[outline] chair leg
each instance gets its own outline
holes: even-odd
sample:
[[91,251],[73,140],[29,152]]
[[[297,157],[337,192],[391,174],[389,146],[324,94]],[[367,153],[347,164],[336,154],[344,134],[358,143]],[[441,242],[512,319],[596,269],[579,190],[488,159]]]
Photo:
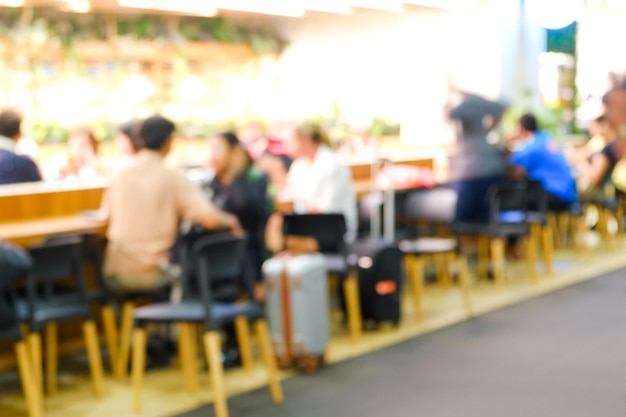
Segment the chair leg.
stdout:
[[57,323],[53,322],[47,324],[45,329],[46,335],[45,339],[46,369],[46,389],[48,394],[51,395],[56,394],[58,386],[57,381],[58,359],[58,330]]
[[83,323],[83,330],[86,348],[88,356],[91,375],[95,393],[98,398],[104,397],[104,385],[102,361],[97,333],[95,323],[90,320]]
[[473,316],[473,309],[471,299],[471,295],[469,273],[468,267],[467,260],[464,255],[458,255],[456,260],[458,268],[458,275],[459,283],[461,290],[463,298],[464,306],[467,316],[469,317]]
[[[550,226],[547,224],[542,227],[541,231],[542,245],[542,251],[544,267],[547,275],[553,275],[553,241],[553,232]],[[573,238],[575,236],[572,234]]]
[[254,369],[254,363],[251,346],[249,327],[248,319],[244,317],[238,317],[235,321],[235,326],[237,338],[239,349],[241,356],[243,368],[248,372],[252,372]]
[[180,350],[181,367],[183,372],[183,381],[185,386],[188,391],[194,393],[198,391],[198,382],[196,360],[195,341],[193,325],[186,322],[182,322],[178,324],[179,351]]
[[214,408],[216,417],[228,417],[228,410],[227,401],[224,383],[224,372],[222,363],[220,359],[220,339],[218,333],[214,331],[209,331],[204,334],[205,355],[209,364],[209,370],[213,395]]
[[559,228],[559,225],[557,219],[556,214],[550,212],[546,216],[546,220],[547,224],[551,227],[554,232],[553,234],[554,240],[554,247],[560,249],[564,248],[564,243],[562,240],[562,234]]
[[268,375],[270,391],[273,402],[277,404],[282,403],[284,399],[277,368],[275,355],[274,355],[267,325],[264,319],[260,319],[255,322],[256,331],[262,353],[263,359]]
[[351,337],[353,343],[358,343],[360,339],[362,328],[362,323],[360,307],[359,293],[358,278],[356,272],[351,271],[348,276],[343,282],[346,305],[348,323]]
[[146,356],[146,351],[147,335],[145,329],[141,328],[134,329],[133,338],[133,349],[132,372],[133,402],[133,409],[136,413],[141,411],[141,395],[143,379],[145,370]]
[[537,260],[537,252],[535,244],[533,239],[527,236],[525,239],[526,253],[526,257],[528,265],[529,273],[529,277],[532,285],[538,285]]
[[424,275],[424,267],[423,260],[421,257],[414,255],[407,255],[405,258],[405,262],[407,266],[407,277],[410,283],[414,305],[414,310],[415,316],[418,321],[424,321],[423,295]]
[[477,241],[477,273],[480,280],[487,280],[488,276],[489,264],[489,237],[485,236],[478,236]]
[[20,341],[15,344],[15,350],[17,358],[19,372],[25,399],[28,409],[29,417],[41,417],[43,413],[43,403],[40,392],[37,388],[37,383],[34,376],[32,364],[27,345],[24,341]]
[[118,378],[122,378],[126,377],[127,373],[130,348],[130,340],[133,326],[134,302],[125,302],[122,309],[121,327],[119,344],[117,352],[117,359],[115,369],[115,376]]
[[30,353],[34,380],[39,391],[39,395],[43,400],[43,382],[42,367],[43,363],[42,356],[42,344],[41,335],[35,332],[31,332],[28,337],[28,345]]
[[449,266],[446,262],[445,255],[442,253],[438,253],[433,255],[436,272],[438,285],[447,290],[450,286],[450,279]]
[[560,235],[559,240],[561,241],[562,247],[566,247],[567,245],[567,236],[568,228],[567,226],[569,222],[568,220],[569,214],[567,213],[562,213],[558,214],[558,234]]
[[112,374],[115,375],[115,365],[117,360],[118,346],[118,335],[115,317],[115,313],[112,306],[108,305],[103,305],[101,308],[101,315],[103,323],[110,364]]
[[490,244],[491,244],[492,260],[493,267],[494,271],[494,281],[498,290],[503,290],[505,287],[505,240],[501,238],[492,238]]

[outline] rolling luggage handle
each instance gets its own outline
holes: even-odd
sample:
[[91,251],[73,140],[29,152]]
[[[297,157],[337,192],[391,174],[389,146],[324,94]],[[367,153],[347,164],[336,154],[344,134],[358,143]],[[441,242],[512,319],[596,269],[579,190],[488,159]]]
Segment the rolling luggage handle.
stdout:
[[[379,174],[382,169],[391,167],[395,164],[389,158],[378,156],[371,166],[371,188],[377,197],[374,201],[375,209],[370,210],[370,234],[373,239],[381,239],[381,227],[382,225],[382,236],[385,241],[389,243],[393,242],[395,238],[395,191],[392,184],[390,188],[382,190],[378,183],[378,178]],[[380,210],[377,208],[382,205],[383,212],[383,224],[381,225]]]

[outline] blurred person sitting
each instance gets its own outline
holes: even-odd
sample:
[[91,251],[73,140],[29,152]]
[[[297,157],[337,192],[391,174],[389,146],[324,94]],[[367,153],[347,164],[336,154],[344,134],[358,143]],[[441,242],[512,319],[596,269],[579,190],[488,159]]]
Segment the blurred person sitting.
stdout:
[[269,192],[273,199],[277,200],[281,200],[286,192],[288,173],[292,163],[291,158],[284,154],[277,154],[266,150],[255,162],[257,168],[267,176],[270,182],[270,187]]
[[509,156],[509,160],[515,171],[516,176],[526,176],[532,180],[540,182],[543,188],[548,194],[548,209],[555,211],[565,211],[569,205],[578,199],[575,179],[563,153],[554,142],[548,133],[538,130],[538,122],[534,115],[528,113],[521,116],[518,121],[518,130],[513,139],[515,143],[515,149]]
[[41,181],[42,178],[38,166],[27,156],[16,154],[16,144],[21,136],[21,130],[22,116],[17,110],[11,109],[6,109],[0,112],[0,184],[10,184]]
[[614,197],[614,187],[611,181],[616,165],[626,156],[626,88],[618,87],[611,90],[603,97],[604,113],[610,127],[613,136],[600,152],[594,155],[588,160],[581,161],[575,166],[580,174],[578,182],[581,198],[587,201],[602,202]]
[[242,229],[236,217],[217,208],[179,172],[167,168],[162,161],[172,147],[172,137],[175,127],[172,122],[159,116],[149,118],[142,123],[138,133],[145,147],[138,152],[132,165],[119,172],[113,179],[102,200],[101,209],[108,219],[107,244],[104,269],[107,282],[112,291],[120,293],[138,290],[154,290],[168,285],[172,280],[170,264],[170,251],[177,239],[180,219],[185,219],[209,229],[228,229],[238,232]]
[[501,103],[489,100],[474,94],[459,92],[454,86],[450,86],[451,99],[450,108],[448,114],[449,118],[458,122],[457,140],[450,158],[450,176],[458,193],[458,197],[455,217],[456,221],[484,223],[488,221],[489,213],[487,199],[488,189],[495,183],[504,179],[508,174],[508,164],[506,155],[503,148],[499,144],[488,141],[488,134],[499,123],[506,107]]
[[80,127],[73,130],[70,134],[67,141],[67,146],[65,154],[55,156],[48,162],[44,168],[46,180],[57,181],[62,180],[67,181],[96,182],[102,179],[102,168],[98,156],[98,142],[92,130],[87,127]]
[[[294,159],[289,171],[287,179],[287,196],[292,200],[295,213],[338,213],[344,215],[347,227],[346,242],[350,242],[355,239],[357,231],[357,212],[356,195],[353,188],[351,173],[332,148],[329,138],[321,127],[316,124],[306,123],[299,126],[292,137],[285,142],[288,155]],[[282,250],[285,246],[282,234],[282,218],[278,216],[273,216],[268,227],[267,246],[276,252]]]
[[[248,237],[247,254],[249,273],[255,280],[255,296],[260,301],[265,300],[265,293],[263,285],[262,265],[268,256],[264,241],[265,229],[268,217],[273,212],[273,204],[268,195],[268,179],[253,166],[253,161],[235,134],[230,132],[224,132],[210,139],[210,159],[209,164],[215,173],[215,177],[205,188],[215,206],[237,217]],[[240,357],[234,325],[224,327],[226,335],[223,351],[223,363],[225,367],[236,366],[240,364]],[[231,302],[236,300],[228,299],[219,301]],[[216,290],[216,295],[221,292]]]
[[209,164],[215,173],[215,177],[205,188],[208,192],[214,205],[227,212],[235,215],[248,235],[248,258],[254,275],[259,283],[262,279],[262,273],[261,268],[266,256],[264,240],[265,227],[269,216],[273,211],[273,204],[268,193],[268,180],[266,176],[254,167],[252,160],[235,134],[230,132],[224,132],[210,139],[210,159]]

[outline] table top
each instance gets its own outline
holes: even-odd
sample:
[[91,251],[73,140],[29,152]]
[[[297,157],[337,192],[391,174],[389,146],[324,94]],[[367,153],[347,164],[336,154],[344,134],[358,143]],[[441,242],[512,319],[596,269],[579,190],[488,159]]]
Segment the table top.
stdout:
[[106,230],[106,223],[100,220],[92,219],[77,215],[72,216],[58,217],[43,219],[33,219],[25,221],[5,223],[0,223],[0,240],[8,241],[23,246],[32,246],[40,243],[48,237],[58,235],[80,233],[89,233],[93,232],[97,233],[104,234]]

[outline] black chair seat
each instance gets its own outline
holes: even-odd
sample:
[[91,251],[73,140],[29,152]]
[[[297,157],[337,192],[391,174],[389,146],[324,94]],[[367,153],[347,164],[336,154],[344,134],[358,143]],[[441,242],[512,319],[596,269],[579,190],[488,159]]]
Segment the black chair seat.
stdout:
[[510,210],[506,211],[499,212],[498,220],[502,223],[520,223],[527,222],[533,224],[545,224],[547,221],[547,217],[546,213],[539,211],[530,211],[526,212],[519,210]]
[[170,299],[171,292],[171,288],[168,286],[154,290],[141,290],[124,293],[121,297],[123,301],[131,301],[139,299],[147,299],[158,302],[161,301],[166,301]]
[[34,310],[31,317],[27,300],[18,300],[16,303],[16,310],[19,320],[24,321],[30,321],[40,327],[49,322],[56,322],[76,318],[89,319],[90,315],[88,304],[67,303],[60,299],[53,301],[38,301],[34,303]]
[[463,234],[486,235],[494,237],[504,237],[525,235],[529,233],[529,226],[525,223],[503,223],[491,224],[469,223],[455,223],[454,228],[455,232],[459,234]]
[[399,250],[406,254],[430,254],[447,252],[451,252],[457,250],[457,242],[455,239],[441,238],[416,238],[418,239],[404,240],[399,243]]
[[23,339],[23,338],[20,327],[17,325],[16,325],[9,327],[0,329],[0,339],[11,339],[15,341],[19,341]]
[[[154,322],[203,322],[206,318],[205,306],[200,302],[186,302],[178,304],[163,303],[153,304],[135,309],[134,316],[137,322],[149,321]],[[225,323],[232,322],[235,318],[243,316],[252,319],[262,317],[262,312],[260,306],[254,303],[247,302],[243,303],[212,303],[210,316],[213,322],[210,324],[216,328]]]

